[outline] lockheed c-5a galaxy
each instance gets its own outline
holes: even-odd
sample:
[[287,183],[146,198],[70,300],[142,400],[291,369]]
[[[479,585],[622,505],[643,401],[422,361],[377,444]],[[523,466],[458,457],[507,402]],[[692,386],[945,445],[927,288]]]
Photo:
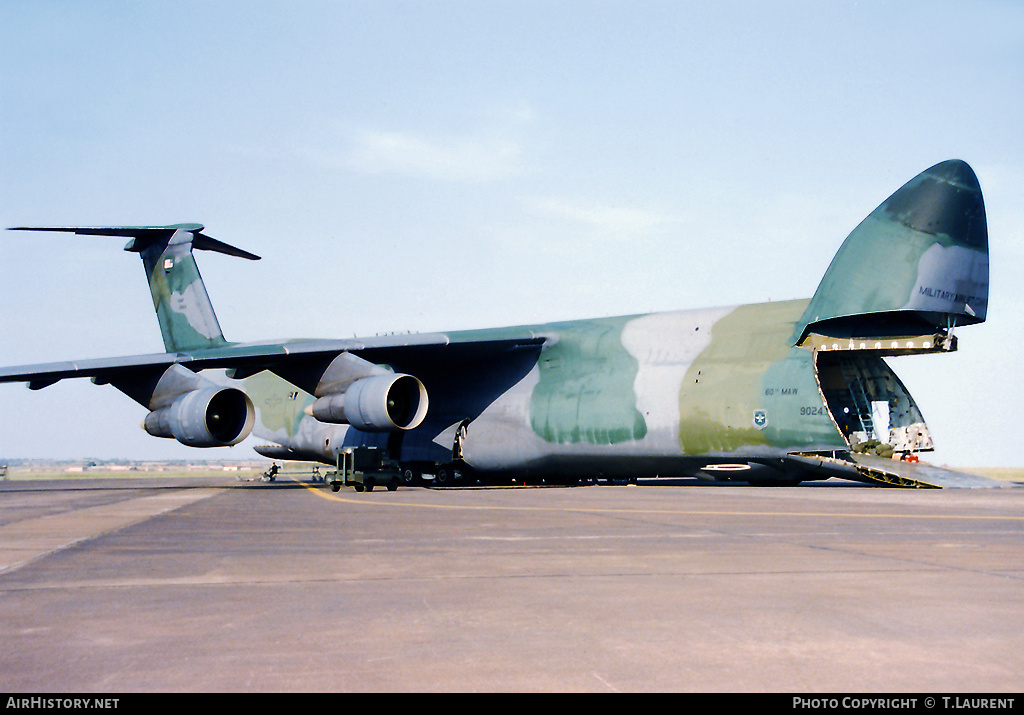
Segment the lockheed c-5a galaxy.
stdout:
[[545,479],[569,483],[584,478],[712,477],[758,484],[790,484],[828,477],[907,486],[966,486],[972,478],[913,461],[934,446],[919,407],[883,358],[956,350],[953,328],[986,320],[989,263],[986,215],[978,178],[966,163],[953,159],[929,168],[897,190],[849,234],[811,299],[482,330],[351,339],[242,344],[226,341],[192,255],[196,248],[254,260],[258,257],[207,236],[202,225],[18,228],[22,231],[59,231],[129,238],[125,250],[142,256],[166,351],[162,353],[0,369],[0,382],[24,381],[35,390],[65,378],[84,377],[113,386],[146,407],[145,431],[195,447],[233,446],[253,433],[273,444],[255,447],[265,457],[336,463],[339,453],[359,447],[377,447],[411,484],[428,474],[440,485],[456,477]]

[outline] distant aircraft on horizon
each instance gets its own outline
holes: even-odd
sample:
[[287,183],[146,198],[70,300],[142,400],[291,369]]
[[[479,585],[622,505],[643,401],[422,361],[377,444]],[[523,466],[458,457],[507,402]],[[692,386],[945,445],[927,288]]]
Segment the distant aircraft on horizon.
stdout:
[[58,231],[129,238],[124,250],[141,254],[166,350],[162,353],[0,369],[0,382],[25,382],[34,389],[79,376],[112,385],[148,409],[145,431],[195,447],[231,446],[254,434],[272,443],[255,449],[266,457],[335,464],[344,450],[376,447],[409,484],[431,475],[436,485],[461,479],[518,478],[570,483],[589,478],[700,477],[778,486],[831,477],[899,486],[978,486],[989,482],[915,461],[917,454],[933,450],[931,434],[917,405],[883,357],[955,351],[953,328],[985,321],[988,297],[988,234],[981,188],[973,170],[964,161],[948,160],[925,170],[891,195],[848,235],[811,299],[480,330],[346,339],[243,344],[226,341],[195,262],[194,248],[255,260],[259,257],[206,236],[203,225],[92,227],[18,227],[17,231]]

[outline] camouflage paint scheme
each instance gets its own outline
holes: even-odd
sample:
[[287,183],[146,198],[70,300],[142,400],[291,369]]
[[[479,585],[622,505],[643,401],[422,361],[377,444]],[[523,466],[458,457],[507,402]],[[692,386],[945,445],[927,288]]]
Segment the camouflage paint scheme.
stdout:
[[[400,462],[425,470],[448,464],[473,472],[585,476],[686,476],[736,468],[740,479],[796,481],[813,473],[866,479],[866,468],[852,468],[849,456],[856,439],[872,435],[868,407],[890,406],[875,436],[884,443],[924,434],[915,445],[926,450],[930,444],[924,419],[881,357],[956,349],[951,327],[984,321],[988,307],[988,240],[980,186],[968,164],[956,160],[941,163],[914,178],[870,214],[846,239],[812,299],[486,330],[354,340],[241,345],[225,341],[192,255],[193,247],[253,259],[257,257],[203,235],[200,224],[150,227],[32,229],[132,237],[126,249],[142,254],[167,354],[0,370],[0,381],[24,380],[37,389],[65,377],[86,376],[112,384],[153,410],[207,383],[235,386],[247,396],[255,413],[254,433],[276,445],[257,449],[268,456],[319,460],[332,465],[341,447],[362,444],[386,446]],[[309,413],[324,386],[317,383],[331,359],[344,352],[420,379],[430,399],[426,419],[411,429],[376,432],[320,422]],[[200,373],[201,382],[161,396],[153,384],[172,362]]]
[[[827,415],[800,415],[801,398],[819,403],[809,351],[787,345],[786,340],[807,302],[798,301],[535,326],[510,330],[504,336],[543,335],[549,338],[533,371],[470,423],[464,448],[465,462],[484,470],[515,470],[552,463],[554,471],[564,471],[572,457],[593,457],[585,464],[604,463],[601,474],[628,473],[638,457],[658,458],[660,475],[679,473],[668,463],[682,457],[745,457],[784,456],[792,450],[837,449],[847,445]],[[688,462],[679,461],[684,474],[694,471]],[[452,339],[472,339],[472,333],[451,335]],[[623,470],[605,461],[622,459]],[[766,416],[760,424],[756,420],[758,410]]]

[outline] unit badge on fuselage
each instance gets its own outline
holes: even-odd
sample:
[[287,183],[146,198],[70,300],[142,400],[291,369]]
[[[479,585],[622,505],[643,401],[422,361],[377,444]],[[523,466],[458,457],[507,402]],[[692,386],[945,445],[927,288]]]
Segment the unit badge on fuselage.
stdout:
[[768,420],[766,410],[758,409],[753,412],[753,425],[762,431],[768,424]]

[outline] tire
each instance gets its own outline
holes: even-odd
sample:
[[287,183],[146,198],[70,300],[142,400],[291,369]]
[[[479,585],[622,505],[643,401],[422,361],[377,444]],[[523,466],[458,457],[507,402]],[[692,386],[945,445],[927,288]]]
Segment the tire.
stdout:
[[416,484],[420,481],[421,477],[419,470],[411,467],[406,467],[402,473],[402,481],[405,485],[410,486]]

